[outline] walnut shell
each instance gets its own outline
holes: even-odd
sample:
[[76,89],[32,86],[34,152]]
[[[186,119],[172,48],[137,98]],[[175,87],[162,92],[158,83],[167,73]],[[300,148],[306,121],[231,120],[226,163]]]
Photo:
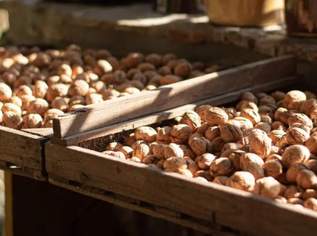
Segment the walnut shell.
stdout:
[[302,145],[296,144],[297,145],[292,145],[286,148],[282,156],[282,161],[285,166],[289,167],[292,165],[299,163],[303,163],[308,160],[310,156],[310,152],[308,148]]
[[294,126],[294,124],[298,124],[298,123],[308,127],[311,129],[313,128],[313,124],[311,119],[309,117],[302,113],[293,113],[289,116],[288,121],[288,125],[290,126]]
[[3,113],[3,121],[4,125],[10,128],[17,129],[21,128],[23,120],[21,116],[21,115],[18,114],[14,112],[10,111]]
[[42,115],[36,114],[29,114],[23,117],[23,128],[41,128],[42,126],[43,120],[41,116]]
[[290,198],[301,198],[303,194],[303,190],[300,188],[294,185],[288,185],[283,194],[283,196],[287,198],[287,199]]
[[115,142],[111,142],[107,145],[106,149],[112,151],[118,151],[123,145],[121,143],[117,142],[113,141]]
[[133,156],[133,150],[134,152],[133,148],[132,148],[129,146],[122,146],[120,147],[119,147],[117,151],[118,151],[122,152],[125,156],[127,158],[131,158],[132,154]]
[[197,156],[201,155],[207,152],[208,144],[208,140],[202,136],[197,133],[190,135],[190,137],[188,143],[190,147]]
[[68,94],[69,86],[65,84],[59,83],[49,86],[47,93],[47,97],[46,95],[48,101],[52,101],[54,98],[59,97],[64,97]]
[[187,169],[187,164],[185,159],[184,158],[172,156],[172,157],[167,158],[164,162],[163,165],[164,170],[170,172],[178,172],[182,170]]
[[[13,96],[9,99],[9,103],[11,103],[15,104],[20,107],[22,107],[23,103],[21,98],[17,96]],[[1,106],[0,110],[2,108]]]
[[242,111],[244,109],[251,109],[255,111],[259,111],[259,109],[257,105],[256,104],[256,103],[246,100],[242,100],[236,105],[236,109]]
[[302,197],[304,200],[305,200],[309,198],[317,198],[317,190],[313,189],[307,189],[303,192]]
[[220,125],[225,123],[228,119],[228,114],[222,109],[218,107],[210,107],[205,113],[205,120],[208,124],[212,126],[213,125]]
[[174,75],[166,75],[164,76],[160,76],[159,79],[159,84],[162,85],[166,85],[175,83],[181,81],[182,79],[181,77]]
[[246,152],[242,150],[235,150],[229,154],[229,158],[233,164],[234,168],[238,170],[238,168],[239,170],[241,166],[240,161],[241,156],[243,156]]
[[228,186],[245,191],[252,192],[254,189],[255,184],[255,180],[254,176],[250,173],[246,171],[237,171],[230,177]]
[[22,114],[22,109],[17,105],[13,103],[7,103],[3,104],[3,105],[1,109],[3,113],[5,113],[9,111],[13,112],[21,116]]
[[156,139],[157,132],[156,131],[154,128],[147,126],[142,126],[144,127],[140,127],[135,130],[135,136],[136,140],[144,140],[146,142],[150,143],[155,141]]
[[256,124],[255,127],[256,128],[262,130],[268,134],[270,133],[271,129],[271,125],[268,123],[264,122],[260,122]]
[[142,141],[137,141],[132,147],[134,151],[133,150],[133,155],[131,156],[135,156],[141,159],[141,160],[149,154],[150,154],[150,148],[147,144]]
[[246,92],[242,93],[242,94],[240,98],[241,100],[245,100],[250,101],[254,103],[257,103],[258,99],[257,98],[253,93],[249,92]]
[[268,176],[270,177],[264,177],[260,179],[256,180],[256,183],[254,189],[254,193],[258,194],[262,196],[272,198],[276,198],[279,194],[282,188],[280,183],[272,177]]
[[206,170],[210,168],[210,166],[215,159],[216,159],[216,156],[210,153],[205,153],[201,155],[196,158],[195,161],[196,162],[198,167],[203,170]]
[[201,105],[197,107],[196,107],[195,111],[197,112],[203,121],[206,121],[206,115],[209,109],[213,107],[210,105]]
[[46,82],[44,81],[38,80],[40,81],[36,81],[34,86],[33,89],[33,93],[35,97],[41,98],[45,98],[48,90],[48,86]]
[[225,157],[220,157],[212,162],[210,168],[210,174],[213,176],[226,176],[231,174],[233,170],[233,165],[229,158]]
[[53,119],[57,118],[59,116],[63,115],[64,113],[63,111],[56,109],[50,109],[45,113],[44,118],[44,126],[48,128],[52,127],[53,125]]
[[43,99],[39,98],[34,99],[36,100],[31,101],[30,105],[28,109],[28,112],[31,113],[37,113],[41,115],[44,115],[47,110],[49,109],[49,105],[47,101]]
[[0,82],[0,101],[4,101],[4,102],[9,100],[10,99],[12,95],[12,91],[10,87],[6,84],[2,82]]
[[192,133],[192,130],[188,125],[184,124],[173,125],[171,132],[170,133],[172,141],[179,144],[187,142],[187,141]]
[[243,136],[243,133],[239,126],[234,125],[234,124],[227,123],[219,126],[220,131],[220,135],[222,139],[226,142],[233,142],[241,140]]
[[286,137],[288,144],[303,144],[309,137],[309,133],[302,129],[297,127],[291,127],[287,130],[286,135]]
[[317,135],[313,135],[315,134],[311,135],[305,143],[305,145],[309,150],[311,153],[316,154],[317,154]]
[[241,112],[241,116],[246,118],[250,120],[253,124],[253,125],[261,121],[261,117],[259,113],[257,111],[250,109],[243,109]]
[[197,112],[191,111],[187,111],[183,116],[180,122],[180,123],[188,125],[194,131],[199,127],[201,126],[201,121],[200,117]]
[[315,198],[311,198],[313,197],[309,198],[304,202],[304,207],[312,210],[317,211],[317,199]]
[[315,99],[309,99],[304,101],[303,101],[300,106],[299,109],[300,112],[304,113],[309,116],[310,116],[310,115],[313,111],[317,109],[317,100]]
[[278,160],[269,160],[264,163],[263,168],[266,176],[269,176],[276,177],[283,173],[283,168],[282,163]]
[[208,180],[209,181],[213,180],[212,179],[212,177],[209,172],[210,171],[203,170],[199,170],[195,172],[194,177],[202,177]]
[[162,127],[158,127],[157,130],[157,141],[167,143],[169,143],[171,140],[170,134],[172,129],[170,126],[166,126]]
[[220,130],[219,126],[207,126],[209,127],[205,130],[204,134],[206,138],[210,141],[211,141],[220,136]]
[[258,179],[264,177],[264,171],[263,167],[264,163],[261,157],[253,153],[244,153],[240,158],[240,168],[245,171],[247,171],[254,175],[255,179]]
[[154,142],[153,141],[150,145],[150,149],[152,154],[156,157],[160,159],[164,158],[165,156],[164,151],[165,145],[160,143]]
[[284,92],[278,91],[276,91],[271,94],[271,96],[276,100],[274,101],[279,101],[284,99],[286,95]]
[[315,173],[310,170],[306,169],[303,169],[299,171],[296,178],[296,182],[298,185],[299,186],[305,189],[313,188],[316,189],[317,187],[317,177]]
[[247,130],[253,128],[253,122],[248,119],[244,117],[238,117],[240,116],[236,117],[228,121],[229,122],[232,124],[234,124],[238,126],[243,130]]
[[283,100],[283,104],[286,108],[290,109],[294,109],[297,110],[302,102],[306,100],[306,94],[298,90],[292,90],[287,93]]
[[183,61],[179,63],[175,66],[174,70],[174,74],[178,76],[186,78],[187,77],[190,75],[192,69],[191,64],[186,61]]
[[216,176],[213,180],[212,182],[217,184],[225,186],[227,185],[229,181],[229,177],[225,176]]
[[306,167],[302,164],[295,164],[291,166],[290,166],[287,171],[286,173],[286,177],[287,181],[291,183],[295,183],[296,181],[296,179],[298,175],[301,170],[306,169]]
[[250,148],[251,151],[263,157],[264,157],[270,154],[272,145],[272,141],[264,131],[259,129],[254,129],[249,133],[248,137]]
[[277,144],[283,137],[285,134],[286,136],[286,132],[285,132],[282,130],[276,129],[278,130],[273,130],[269,133],[269,137],[270,137],[273,143],[273,144]]
[[275,121],[279,121],[285,124],[287,124],[288,120],[289,117],[291,113],[288,110],[288,109],[281,107],[279,107],[274,113],[274,117]]
[[311,170],[316,174],[317,172],[317,160],[315,159],[310,159],[308,160],[303,164],[307,167],[307,168]]
[[164,148],[164,155],[165,159],[166,159],[170,157],[176,157],[183,158],[184,156],[184,152],[182,148],[177,144],[173,143],[168,144],[170,145],[165,145]]

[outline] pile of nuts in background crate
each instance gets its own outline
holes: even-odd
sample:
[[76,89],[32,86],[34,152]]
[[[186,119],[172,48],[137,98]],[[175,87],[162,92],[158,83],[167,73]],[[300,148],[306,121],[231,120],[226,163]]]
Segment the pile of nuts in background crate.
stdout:
[[258,194],[275,200],[281,203],[288,203],[298,207],[305,207],[317,211],[317,132],[316,128],[317,116],[317,102],[315,93],[293,90],[288,92],[276,91],[270,94],[263,93],[253,94],[249,92],[243,93],[239,102],[236,106],[223,108],[204,105],[197,107],[195,111],[188,111],[181,117],[176,118],[170,125],[155,127],[146,126],[138,128],[116,142],[109,143],[107,149],[104,153],[122,159],[145,163],[169,172],[174,172],[206,182],[210,181],[215,183]]
[[122,58],[115,58],[108,50],[102,49],[98,50],[88,49],[84,50],[75,45],[71,45],[64,50],[41,50],[37,47],[30,48],[22,47],[14,47],[0,48],[0,124],[14,129],[52,127],[52,119],[67,112],[71,112],[84,106],[127,95],[139,93],[143,90],[152,90],[162,85],[169,84],[215,71],[219,69],[217,65],[198,62],[191,63],[183,58],[179,58],[173,54],[160,55],[155,53],[147,55],[140,53],[131,53]]

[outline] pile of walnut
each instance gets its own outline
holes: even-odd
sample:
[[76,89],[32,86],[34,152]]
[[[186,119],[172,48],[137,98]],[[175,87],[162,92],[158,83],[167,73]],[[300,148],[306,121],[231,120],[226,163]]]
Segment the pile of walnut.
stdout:
[[243,94],[240,101],[235,108],[221,108],[203,104],[194,111],[189,111],[179,118],[177,125],[154,128],[148,126],[138,128],[121,143],[115,142],[110,143],[104,153],[120,158],[152,165],[169,172],[175,172],[192,177],[200,181],[212,182],[268,197],[282,203],[289,203],[299,207],[306,207],[317,211],[317,99],[313,93],[293,90],[286,94],[279,91],[270,94],[260,93],[255,96],[248,92]]
[[189,63],[186,59],[178,58],[173,54],[167,54],[163,55],[155,54],[144,55],[140,53],[131,53],[120,59],[113,56],[106,50],[96,50],[88,49],[84,50],[74,44],[63,50],[48,50],[42,51],[38,48],[20,48],[14,47],[0,48],[0,124],[6,126],[17,129],[24,128],[52,127],[52,119],[66,112],[73,111],[86,105],[93,104],[118,97],[138,93],[143,90],[150,90],[155,89],[159,86],[174,83],[182,80],[218,70],[217,66],[208,65],[201,62]]

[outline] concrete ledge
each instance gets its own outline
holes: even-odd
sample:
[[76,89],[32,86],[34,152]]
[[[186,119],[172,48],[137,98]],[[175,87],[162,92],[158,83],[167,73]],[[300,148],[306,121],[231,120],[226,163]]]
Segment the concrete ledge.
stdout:
[[[163,16],[157,13],[152,12],[149,4],[143,4],[121,7],[104,7],[70,4],[49,3],[36,0],[9,1],[6,5],[10,15],[10,24],[9,39],[15,44],[29,44],[64,45],[70,43],[78,43],[84,46],[107,47],[118,50],[134,44],[136,49],[144,47],[152,40],[194,44],[211,43],[219,43],[227,45],[233,45],[267,55],[274,56],[289,54],[293,54],[304,60],[312,62],[317,61],[317,39],[303,39],[289,38],[285,35],[285,31],[280,29],[245,29],[233,27],[217,27],[209,24],[207,16],[201,15],[171,14]],[[164,43],[157,42],[156,47],[164,47]]]

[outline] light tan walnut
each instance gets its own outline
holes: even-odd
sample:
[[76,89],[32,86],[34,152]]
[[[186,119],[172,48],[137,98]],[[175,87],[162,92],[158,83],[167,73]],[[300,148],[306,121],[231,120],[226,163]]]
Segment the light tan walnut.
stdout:
[[14,112],[10,111],[3,113],[3,121],[4,125],[10,128],[16,129],[20,129],[22,125],[23,120],[21,116],[21,115],[18,114]]
[[239,126],[234,125],[234,124],[227,123],[219,126],[220,130],[220,135],[222,139],[226,142],[233,142],[241,140],[243,136],[243,133]]
[[255,184],[255,180],[254,176],[250,173],[246,171],[237,171],[231,176],[228,182],[230,183],[228,185],[234,188],[246,191],[251,192],[254,190]]
[[190,135],[190,137],[188,143],[190,147],[197,156],[201,155],[207,152],[208,144],[208,140],[202,136],[197,133]]
[[305,93],[298,90],[292,90],[287,93],[283,100],[283,104],[286,108],[291,109],[298,109],[302,102],[306,100],[306,96]]
[[219,126],[210,126],[204,131],[206,132],[204,134],[206,138],[210,141],[211,141],[216,138],[220,136],[220,131]]
[[136,142],[132,147],[134,151],[133,150],[133,155],[131,156],[135,156],[141,159],[139,160],[141,160],[145,157],[150,154],[150,147],[144,142],[140,140]]
[[269,176],[276,177],[282,174],[283,172],[283,168],[282,163],[278,160],[269,160],[264,163],[263,168],[266,176]]
[[304,202],[304,207],[312,210],[317,211],[317,199],[315,198],[311,198],[313,197],[309,198]]
[[208,170],[210,167],[212,163],[216,158],[216,156],[210,153],[205,153],[201,155],[196,158],[195,161],[198,167],[203,170]]
[[23,128],[40,128],[42,127],[43,119],[40,114],[36,114],[32,113],[34,114],[29,114],[23,117]]
[[192,130],[188,125],[184,124],[173,125],[171,132],[170,133],[172,142],[179,143],[179,144],[187,142],[187,141],[192,133]]
[[264,157],[270,154],[272,145],[272,141],[264,131],[259,129],[254,129],[249,133],[248,137],[250,148],[251,151],[263,157]]
[[255,179],[258,179],[264,177],[264,171],[263,167],[264,163],[261,157],[253,153],[244,153],[240,158],[240,168],[245,171],[247,171],[254,175]]
[[167,143],[171,141],[171,137],[170,135],[172,128],[169,126],[166,126],[162,127],[158,127],[157,130],[157,141]]
[[157,133],[155,129],[149,126],[142,126],[144,127],[140,127],[135,130],[135,136],[136,140],[144,140],[146,142],[150,143],[155,141],[156,139]]
[[250,109],[243,109],[241,112],[241,116],[246,118],[250,120],[253,124],[254,125],[259,122],[261,121],[261,117],[259,113],[257,111]]
[[276,198],[279,194],[282,188],[280,183],[272,177],[264,177],[257,180],[254,188],[254,193],[258,194],[265,197],[272,198]]
[[201,125],[201,121],[200,117],[197,112],[191,111],[187,111],[183,116],[180,122],[180,123],[188,125],[194,132],[198,127],[202,126]]
[[208,124],[212,126],[213,125],[217,125],[224,124],[228,119],[229,118],[227,113],[226,113],[224,109],[217,107],[211,107],[210,109],[206,111],[205,115],[205,119]]
[[303,163],[308,160],[310,156],[310,152],[308,148],[302,145],[296,144],[297,145],[292,145],[286,148],[283,154],[282,155],[282,160],[284,166],[289,167],[295,164],[302,163]]
[[183,158],[184,156],[184,152],[180,146],[181,145],[179,145],[175,143],[170,143],[169,145],[165,145],[164,148],[164,155],[165,159],[169,158],[170,157],[176,157]]
[[187,169],[187,163],[185,159],[184,158],[172,156],[172,157],[167,158],[164,162],[163,165],[164,170],[170,172],[181,172],[179,171],[183,170]]
[[210,168],[210,174],[213,176],[226,176],[230,175],[233,171],[233,165],[229,158],[225,157],[220,157],[212,162]]
[[287,169],[286,176],[286,180],[290,183],[295,183],[296,181],[297,175],[298,177],[299,172],[305,169],[308,169],[302,164],[295,164],[291,166]]
[[309,137],[309,133],[302,129],[297,127],[291,127],[287,130],[286,135],[286,137],[288,144],[302,144],[306,141],[307,141]]

